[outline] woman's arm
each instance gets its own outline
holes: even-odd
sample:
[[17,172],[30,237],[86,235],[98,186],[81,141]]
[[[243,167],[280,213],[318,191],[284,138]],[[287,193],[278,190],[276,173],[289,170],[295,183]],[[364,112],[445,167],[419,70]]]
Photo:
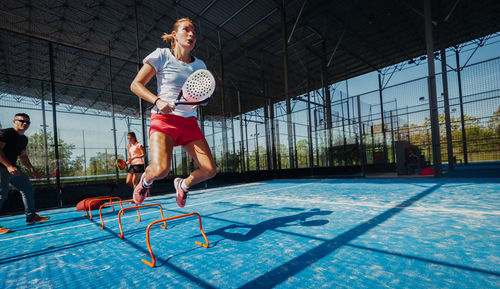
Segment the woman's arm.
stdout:
[[141,144],[140,150],[141,154],[138,156],[136,157],[139,158],[143,158],[145,156],[145,152]]
[[134,79],[131,84],[130,88],[132,92],[144,100],[156,105],[161,112],[165,113],[169,113],[175,109],[175,106],[159,98],[145,87],[156,73],[154,67],[148,62],[146,62],[139,71]]
[[126,160],[126,164],[130,164],[131,159],[132,161],[131,156],[133,154],[131,154],[129,145],[127,145],[128,158]]
[[140,146],[140,155],[139,155],[132,157],[132,156],[129,150],[129,158],[127,162],[129,162],[133,160],[134,159],[142,158],[146,155],[145,154],[144,150],[142,146]]

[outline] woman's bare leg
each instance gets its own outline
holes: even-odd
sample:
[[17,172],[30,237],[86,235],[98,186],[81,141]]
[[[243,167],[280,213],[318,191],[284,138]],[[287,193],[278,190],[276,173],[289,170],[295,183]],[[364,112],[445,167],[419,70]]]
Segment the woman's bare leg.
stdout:
[[171,161],[174,142],[172,138],[168,135],[164,133],[160,132],[154,132],[150,137],[151,159],[151,164],[146,168],[145,173],[146,174],[145,179],[146,183],[150,183],[155,180],[162,179],[168,175],[170,168]]
[[127,173],[126,180],[126,184],[133,188],[135,188],[135,185],[133,181],[133,177],[134,177],[132,173]]
[[217,172],[216,168],[209,145],[205,139],[201,139],[192,142],[183,146],[187,153],[194,159],[199,168],[194,171],[184,180],[184,184],[189,187],[199,183],[206,180],[213,178]]
[[142,174],[143,173],[133,173],[132,175],[132,179],[131,181],[133,185],[133,188],[135,188],[135,185],[136,187],[138,183]]

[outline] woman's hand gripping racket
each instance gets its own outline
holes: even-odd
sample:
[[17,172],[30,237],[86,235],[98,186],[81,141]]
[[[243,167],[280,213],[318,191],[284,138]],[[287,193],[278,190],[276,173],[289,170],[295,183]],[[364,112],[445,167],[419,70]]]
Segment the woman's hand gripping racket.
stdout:
[[197,105],[193,109],[198,105],[207,103],[211,98],[213,94],[216,87],[216,82],[214,77],[211,72],[205,69],[199,69],[192,73],[186,80],[182,87],[181,91],[178,96],[175,102],[175,105]]

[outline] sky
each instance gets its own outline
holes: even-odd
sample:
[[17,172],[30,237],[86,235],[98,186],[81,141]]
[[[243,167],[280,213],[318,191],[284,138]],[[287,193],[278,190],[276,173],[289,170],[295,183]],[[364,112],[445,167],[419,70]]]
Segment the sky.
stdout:
[[[460,64],[461,66],[465,65],[467,60],[469,60],[467,64],[475,63],[493,58],[500,57],[500,37],[497,36],[486,42],[484,46],[480,47],[474,53],[475,46],[469,46],[460,51]],[[355,95],[378,89],[378,77],[376,72],[371,72],[366,74],[352,78],[348,80],[349,92],[350,95]],[[403,70],[397,71],[386,85],[390,86],[420,77],[427,76],[428,71],[427,60],[417,65],[405,65]],[[447,57],[447,64],[456,69],[456,57],[453,49],[449,49],[446,51]],[[441,73],[441,63],[439,60],[435,60],[435,69],[436,73]],[[340,88],[345,91],[345,85]]]

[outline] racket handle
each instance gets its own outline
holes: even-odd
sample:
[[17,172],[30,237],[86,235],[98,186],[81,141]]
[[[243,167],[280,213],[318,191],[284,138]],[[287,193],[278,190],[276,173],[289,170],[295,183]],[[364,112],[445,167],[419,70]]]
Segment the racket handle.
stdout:
[[188,102],[176,101],[174,104],[175,106],[180,105],[199,105],[208,103],[212,98],[213,97],[210,97],[202,101],[196,102]]

